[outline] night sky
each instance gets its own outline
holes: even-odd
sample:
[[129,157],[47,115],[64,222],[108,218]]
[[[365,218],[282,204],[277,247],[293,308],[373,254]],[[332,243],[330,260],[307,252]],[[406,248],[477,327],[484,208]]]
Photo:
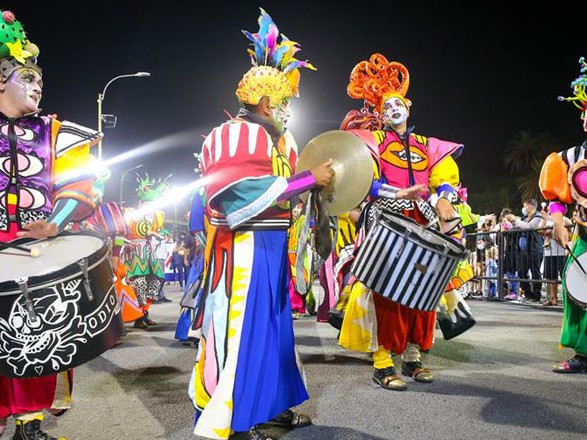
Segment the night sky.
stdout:
[[[314,135],[336,128],[348,110],[361,108],[362,103],[345,95],[348,78],[353,66],[376,51],[407,66],[412,79],[408,96],[413,103],[410,121],[420,134],[465,143],[465,152],[460,160],[462,181],[472,190],[505,173],[501,157],[510,140],[523,130],[546,131],[558,138],[563,146],[580,143],[584,138],[578,112],[570,103],[557,102],[557,95],[570,95],[570,83],[579,73],[578,57],[587,55],[586,38],[577,6],[582,2],[555,2],[547,9],[519,2],[423,1],[352,2],[282,1],[251,2],[125,1],[88,2],[74,8],[62,2],[2,2],[0,9],[11,9],[24,26],[30,40],[40,47],[39,65],[44,69],[43,113],[56,113],[58,117],[92,127],[97,127],[97,96],[112,77],[146,70],[152,77],[120,79],[108,87],[102,112],[118,116],[117,128],[105,130],[104,159],[147,144],[159,149],[125,161],[112,169],[113,175],[106,188],[106,199],[118,199],[121,172],[139,164],[155,178],[172,173],[171,183],[182,185],[195,178],[193,153],[199,151],[203,136],[226,118],[225,110],[234,116],[239,108],[234,92],[240,78],[249,69],[248,42],[240,30],[258,31],[259,6],[265,9],[286,36],[302,45],[298,58],[310,60],[318,69],[314,72],[303,68],[299,99],[293,101],[293,120],[290,127],[301,149]],[[128,174],[124,199],[131,200],[136,183],[134,173]]]

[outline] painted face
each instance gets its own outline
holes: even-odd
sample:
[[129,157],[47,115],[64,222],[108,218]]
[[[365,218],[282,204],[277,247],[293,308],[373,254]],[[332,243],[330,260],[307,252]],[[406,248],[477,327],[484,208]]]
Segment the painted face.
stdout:
[[40,74],[34,70],[29,68],[22,68],[13,72],[4,85],[4,90],[0,96],[0,109],[7,117],[19,117],[28,114],[37,112],[39,109],[39,105],[42,95],[42,91],[43,83]]
[[282,134],[287,130],[287,122],[291,114],[289,106],[289,101],[284,101],[283,103],[271,109],[272,119],[275,127],[278,132]]
[[587,131],[587,110],[585,110],[582,114],[581,118],[583,121],[583,128],[586,133]]
[[392,97],[385,102],[383,106],[383,111],[382,118],[385,125],[391,125],[392,127],[399,126],[406,123],[409,116],[409,109],[406,105],[404,101],[397,97]]

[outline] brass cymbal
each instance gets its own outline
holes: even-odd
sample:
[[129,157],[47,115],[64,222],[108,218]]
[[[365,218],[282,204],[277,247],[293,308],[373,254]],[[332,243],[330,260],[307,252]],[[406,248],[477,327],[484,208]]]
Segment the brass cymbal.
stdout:
[[[336,173],[331,183],[322,190],[323,199],[327,201],[329,214],[335,216],[351,210],[361,203],[368,194],[372,184],[374,166],[371,154],[367,146],[357,136],[342,130],[332,130],[320,134],[310,140],[303,149],[299,156],[296,171],[298,172],[310,169],[328,160],[333,158],[333,168]],[[300,197],[305,201],[308,194],[307,192]]]

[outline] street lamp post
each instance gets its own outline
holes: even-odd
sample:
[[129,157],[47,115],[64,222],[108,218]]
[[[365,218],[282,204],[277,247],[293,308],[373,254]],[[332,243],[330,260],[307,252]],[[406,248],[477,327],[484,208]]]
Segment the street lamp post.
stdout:
[[[151,75],[149,72],[138,72],[133,74],[125,74],[117,76],[111,79],[105,86],[102,92],[98,94],[97,102],[98,104],[98,131],[102,133],[102,125],[103,121],[102,106],[105,96],[106,91],[109,85],[115,81],[122,78],[137,77],[147,77]],[[99,140],[98,147],[98,160],[102,160],[102,139]]]
[[120,182],[120,203],[122,206],[123,198],[123,185],[124,179],[127,173],[131,171],[142,167],[143,165],[141,164],[139,165],[138,165],[129,169],[125,170],[122,174]]

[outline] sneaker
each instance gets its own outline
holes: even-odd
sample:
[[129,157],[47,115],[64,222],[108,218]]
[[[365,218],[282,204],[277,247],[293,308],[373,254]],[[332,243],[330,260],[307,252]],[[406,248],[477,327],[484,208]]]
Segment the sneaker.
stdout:
[[169,303],[173,301],[166,297],[162,297],[164,298],[159,298],[158,302],[163,303]]
[[385,389],[399,391],[404,391],[407,387],[406,382],[401,379],[397,374],[396,369],[392,366],[387,368],[379,369],[375,369],[372,378],[373,382]]
[[429,383],[433,382],[433,377],[432,373],[430,369],[424,367],[420,361],[416,361],[412,362],[403,362],[401,371],[403,375],[411,377],[415,381],[423,383]]
[[16,429],[12,440],[67,440],[63,437],[54,437],[45,432],[40,429],[41,421],[37,419],[29,421],[22,421],[17,419],[15,421]]
[[577,354],[572,358],[568,360],[558,363],[553,366],[553,371],[557,373],[587,373],[587,357],[583,356]]
[[509,293],[509,294],[505,296],[505,300],[512,301],[516,300],[518,299],[518,295],[514,293]]

